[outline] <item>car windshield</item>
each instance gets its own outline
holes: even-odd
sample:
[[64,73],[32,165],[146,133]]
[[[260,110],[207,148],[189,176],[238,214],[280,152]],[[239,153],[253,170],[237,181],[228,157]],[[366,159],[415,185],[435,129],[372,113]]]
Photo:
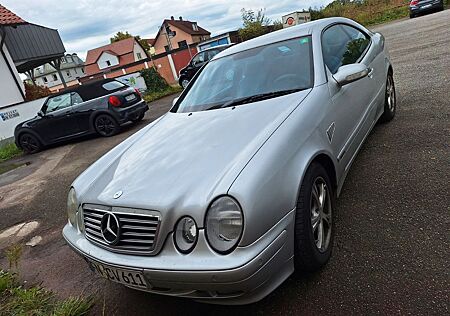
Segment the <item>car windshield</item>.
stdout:
[[307,36],[271,44],[243,51],[211,61],[201,72],[190,88],[180,99],[171,111],[180,113],[202,111],[253,102],[311,88],[313,84],[313,66],[312,59],[311,38]]

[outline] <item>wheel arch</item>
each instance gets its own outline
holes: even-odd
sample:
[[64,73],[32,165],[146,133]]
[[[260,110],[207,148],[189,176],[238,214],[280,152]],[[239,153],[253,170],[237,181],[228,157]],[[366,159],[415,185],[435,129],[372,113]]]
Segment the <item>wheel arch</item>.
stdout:
[[43,146],[47,145],[47,144],[38,133],[31,129],[25,128],[27,129],[22,129],[18,131],[16,138],[16,144],[19,148],[20,146],[20,142],[19,141],[21,136],[28,133],[36,137]]

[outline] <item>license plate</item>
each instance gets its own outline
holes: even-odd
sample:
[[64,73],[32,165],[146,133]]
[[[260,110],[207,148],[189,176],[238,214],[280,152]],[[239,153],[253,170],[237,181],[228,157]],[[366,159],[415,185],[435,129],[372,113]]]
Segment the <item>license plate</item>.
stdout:
[[137,97],[133,94],[129,95],[125,97],[126,101],[131,101],[135,99]]
[[93,271],[99,274],[103,277],[111,281],[126,285],[127,286],[138,288],[147,289],[147,284],[145,279],[142,273],[138,271],[132,270],[120,269],[89,260],[87,260],[90,266]]

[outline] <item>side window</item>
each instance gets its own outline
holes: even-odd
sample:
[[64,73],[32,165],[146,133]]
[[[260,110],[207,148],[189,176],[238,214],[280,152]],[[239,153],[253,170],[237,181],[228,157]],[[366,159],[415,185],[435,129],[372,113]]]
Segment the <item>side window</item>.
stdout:
[[48,100],[46,104],[46,106],[45,113],[49,113],[62,109],[66,108],[71,106],[71,93],[66,93],[68,94],[64,94],[50,98]]
[[83,100],[79,94],[75,92],[72,92],[72,105],[75,105],[83,103]]
[[353,27],[345,25],[334,25],[326,30],[323,34],[322,39],[322,46],[324,62],[332,73],[336,73],[340,66],[357,62],[357,61],[361,56],[370,43],[370,39],[363,33]]
[[193,66],[199,66],[204,63],[205,59],[205,52],[202,52],[198,54],[193,58],[192,63]]
[[208,61],[209,60],[210,60],[216,55],[219,53],[219,50],[213,50],[209,51]]

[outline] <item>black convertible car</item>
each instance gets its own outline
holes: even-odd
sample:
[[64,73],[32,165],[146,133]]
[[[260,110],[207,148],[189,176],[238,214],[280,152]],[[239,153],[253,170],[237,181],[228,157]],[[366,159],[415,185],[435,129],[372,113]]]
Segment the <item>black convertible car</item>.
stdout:
[[17,146],[27,153],[34,153],[40,150],[44,146],[64,141],[89,134],[96,133],[102,136],[111,136],[119,132],[121,125],[129,121],[138,122],[143,118],[148,106],[142,98],[138,90],[125,85],[118,81],[110,79],[79,86],[48,97],[36,117],[21,123],[16,126],[14,134]]

